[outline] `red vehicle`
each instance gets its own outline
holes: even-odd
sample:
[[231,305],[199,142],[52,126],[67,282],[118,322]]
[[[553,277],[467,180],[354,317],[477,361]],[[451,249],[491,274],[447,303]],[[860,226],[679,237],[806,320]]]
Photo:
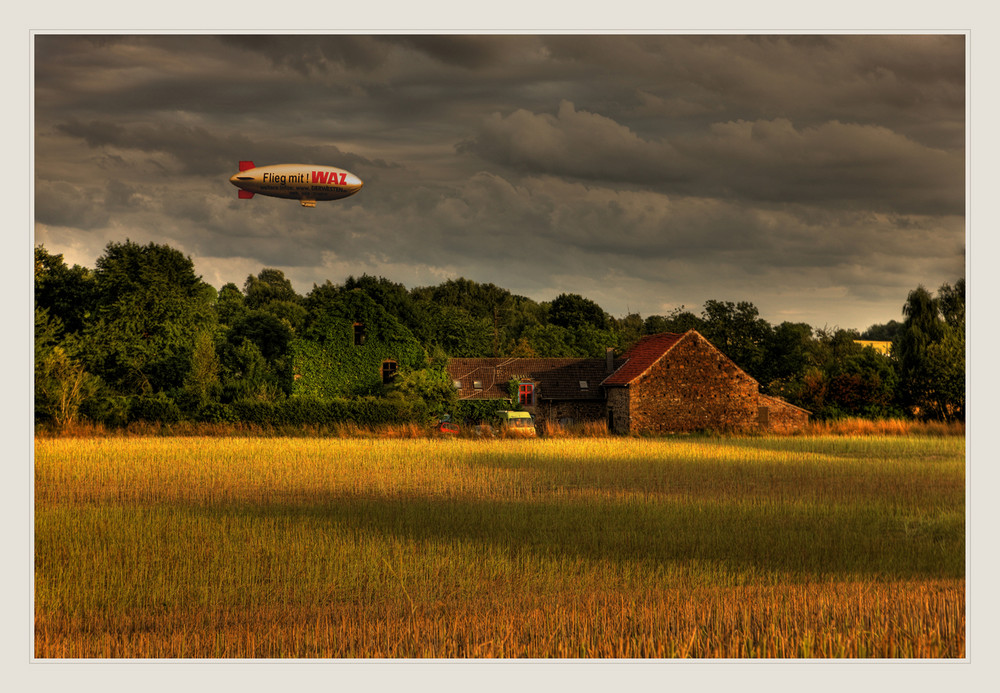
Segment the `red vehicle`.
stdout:
[[445,415],[438,423],[438,431],[443,434],[455,434],[459,433],[460,429],[458,425],[450,421],[450,415]]

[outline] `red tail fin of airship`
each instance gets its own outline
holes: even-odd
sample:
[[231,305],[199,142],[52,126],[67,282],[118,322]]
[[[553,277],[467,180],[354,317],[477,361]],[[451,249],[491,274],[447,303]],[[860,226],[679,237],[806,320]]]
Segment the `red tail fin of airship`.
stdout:
[[[254,161],[239,161],[239,171],[244,171],[255,168]],[[238,192],[239,199],[249,199],[253,198],[255,193],[241,189]]]

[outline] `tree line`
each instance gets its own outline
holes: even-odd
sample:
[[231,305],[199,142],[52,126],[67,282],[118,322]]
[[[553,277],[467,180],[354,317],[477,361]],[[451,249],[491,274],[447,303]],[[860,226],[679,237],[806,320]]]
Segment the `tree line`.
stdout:
[[[169,245],[110,242],[92,269],[66,263],[40,245],[35,248],[35,422],[62,427],[81,419],[115,427],[134,421],[210,420],[225,411],[228,419],[294,398],[290,344],[313,339],[331,301],[346,292],[360,291],[394,317],[420,344],[426,356],[422,365],[402,372],[358,409],[390,416],[377,400],[430,405],[406,411],[441,411],[451,404],[454,396],[443,367],[449,357],[603,357],[609,347],[620,353],[644,335],[695,329],[759,382],[763,392],[781,397],[823,419],[853,416],[873,418],[900,417],[965,420],[965,282],[941,285],[936,295],[919,285],[901,303],[901,320],[872,326],[863,332],[788,322],[770,325],[751,302],[706,301],[699,315],[682,307],[666,315],[614,317],[580,294],[562,293],[551,301],[534,301],[497,286],[461,278],[413,290],[383,277],[351,276],[339,285],[327,281],[301,296],[280,270],[269,268],[217,290],[197,276],[192,260]],[[890,341],[893,347],[888,355],[858,344],[859,340]]]

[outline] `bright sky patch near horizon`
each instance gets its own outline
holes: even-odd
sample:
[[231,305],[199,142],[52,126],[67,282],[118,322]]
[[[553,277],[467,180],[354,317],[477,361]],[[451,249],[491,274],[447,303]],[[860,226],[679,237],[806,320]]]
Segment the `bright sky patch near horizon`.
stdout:
[[[962,34],[698,35],[458,35],[133,35],[37,34],[34,38],[35,243],[90,268],[110,241],[163,242],[191,256],[197,272],[217,288],[269,267],[280,268],[303,295],[316,285],[368,272],[415,288],[463,276],[542,301],[575,292],[594,300],[613,316],[666,314],[682,305],[699,315],[706,300],[752,301],[772,325],[786,321],[860,329],[898,319],[908,292],[921,284],[933,291],[966,275],[966,36]],[[239,162],[324,164],[346,168],[366,182],[358,196],[305,209],[293,201],[261,197],[242,201],[228,181]]]

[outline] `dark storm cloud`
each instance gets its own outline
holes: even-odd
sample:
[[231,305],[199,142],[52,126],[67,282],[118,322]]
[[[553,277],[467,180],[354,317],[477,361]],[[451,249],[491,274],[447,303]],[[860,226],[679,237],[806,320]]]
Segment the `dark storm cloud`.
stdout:
[[[633,96],[618,104],[606,98],[609,83],[595,78],[592,100],[573,99],[579,109],[597,111],[635,127],[625,116],[642,101],[644,113],[682,117],[685,123],[786,118],[803,125],[834,120],[849,122],[877,122],[932,147],[962,147],[964,143],[964,43],[956,36],[677,36],[665,41],[662,37],[549,37],[545,43],[553,58],[613,79],[623,89],[610,88],[616,96],[635,89]],[[664,104],[661,112],[654,105]]]
[[37,181],[35,189],[35,223],[57,226],[65,226],[86,230],[105,226],[109,221],[110,213],[101,202],[77,187],[64,182]]
[[344,35],[333,41],[323,36],[234,35],[221,37],[221,43],[241,49],[248,54],[266,56],[274,65],[289,67],[303,74],[319,71],[328,71],[339,66],[369,70],[384,64],[392,48],[382,37]]
[[[767,316],[859,327],[895,318],[908,290],[954,280],[964,272],[965,46],[964,36],[223,35],[109,36],[39,35],[35,42],[36,240],[89,267],[110,240],[165,241],[194,256],[199,272],[216,282],[241,281],[264,266],[282,268],[300,289],[366,272],[417,286],[461,275],[547,300],[564,291],[591,296],[611,312],[661,312],[682,303],[695,310],[707,299],[754,300]],[[228,180],[239,160],[338,164],[358,174],[367,183],[360,195],[311,210],[270,197],[239,201]]]
[[421,52],[438,61],[465,69],[475,70],[516,62],[518,56],[523,55],[526,51],[529,55],[538,40],[532,37],[488,36],[466,36],[446,35],[444,36],[415,36],[399,37],[393,40]]
[[493,113],[474,138],[460,143],[458,149],[523,171],[638,184],[668,184],[663,189],[681,194],[707,194],[774,202],[809,202],[839,206],[866,206],[903,213],[960,213],[964,207],[963,153],[930,149],[882,127],[833,122],[799,130],[788,120],[714,123],[706,133],[655,141],[644,140],[626,128],[601,115],[577,111],[572,104],[563,101],[556,115],[534,114],[519,110],[506,117]]
[[304,162],[328,160],[341,161],[342,165],[351,167],[384,165],[341,151],[333,145],[316,146],[300,145],[285,142],[255,141],[243,134],[220,135],[201,127],[169,123],[122,126],[94,121],[87,123],[69,121],[56,124],[56,130],[64,134],[81,139],[93,148],[110,147],[170,155],[180,173],[211,175],[234,166],[233,153],[249,152],[263,160]]

